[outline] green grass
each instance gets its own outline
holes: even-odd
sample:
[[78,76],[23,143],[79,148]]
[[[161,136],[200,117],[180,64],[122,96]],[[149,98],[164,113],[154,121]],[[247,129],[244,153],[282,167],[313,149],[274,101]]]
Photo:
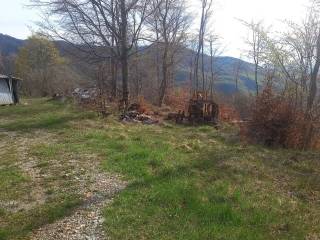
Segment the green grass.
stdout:
[[[29,209],[23,209],[13,212],[2,207],[10,208],[8,209],[14,208],[14,202],[17,201],[27,202],[32,200],[32,196],[30,196],[30,190],[34,186],[30,176],[23,172],[19,166],[16,152],[18,151],[12,147],[0,153],[0,240],[13,239],[25,239],[24,237],[33,230],[45,224],[53,222],[58,219],[71,213],[71,211],[81,203],[81,198],[75,195],[62,193],[57,194],[49,198],[45,203]],[[8,203],[7,206],[2,206],[3,203]]]
[[[3,149],[0,160],[0,202],[8,202],[16,200],[16,199],[25,197],[27,195],[30,182],[29,177],[22,172],[18,167],[13,164],[17,161],[17,157],[14,146],[7,149]],[[1,209],[1,204],[0,207]]]
[[[149,126],[137,124],[121,124],[112,117],[106,120],[98,119],[91,113],[79,111],[70,105],[65,105],[38,100],[28,100],[29,104],[0,109],[0,115],[7,119],[0,125],[0,129],[17,132],[22,135],[31,134],[39,130],[55,133],[56,142],[40,143],[29,148],[29,154],[42,160],[38,166],[42,171],[52,171],[50,161],[60,155],[66,157],[70,154],[95,154],[101,161],[101,168],[112,173],[120,173],[129,183],[128,187],[117,196],[112,204],[104,209],[105,220],[105,229],[112,239],[235,239],[318,239],[320,235],[320,207],[319,203],[320,193],[320,152],[301,152],[292,150],[274,149],[242,144],[237,138],[237,129],[227,126],[219,130],[207,126],[193,127],[179,126],[168,124]],[[0,227],[0,239],[12,239],[7,236],[22,236],[44,223],[51,222],[69,213],[81,201],[79,197],[71,195],[57,196],[48,183],[47,193],[54,196],[44,206],[7,218],[7,225]],[[9,222],[27,220],[31,216],[38,216],[30,219],[31,224],[22,225],[17,228]],[[6,215],[6,211],[0,208],[0,217]],[[43,219],[40,224],[36,219]],[[22,183],[17,180],[17,186]]]
[[54,221],[59,219],[70,214],[74,208],[80,205],[81,201],[79,200],[79,196],[67,195],[62,195],[50,200],[44,204],[32,209],[15,213],[4,213],[2,217],[4,223],[0,227],[0,240],[15,239],[26,239],[26,236],[33,230],[46,224],[53,223]]
[[[284,154],[294,155],[294,153],[281,152],[263,149],[256,147],[246,147],[239,144],[230,144],[221,137],[215,137],[221,133],[209,128],[205,133],[201,127],[197,129],[180,127],[175,127],[168,129],[157,127],[134,126],[129,129],[120,127],[113,133],[109,130],[110,137],[93,134],[86,135],[84,140],[94,152],[104,148],[106,159],[103,164],[105,169],[119,172],[132,180],[131,185],[117,198],[112,206],[106,209],[105,214],[107,219],[106,227],[114,239],[266,239],[274,238],[279,239],[301,239],[315,228],[319,230],[314,217],[311,227],[303,218],[308,203],[298,198],[291,199],[285,192],[293,188],[301,193],[305,190],[299,186],[302,177],[293,176],[294,170],[288,174],[293,177],[293,186],[283,189],[276,185],[276,178],[282,174],[278,167],[277,171],[264,160],[269,154],[273,155],[275,161],[280,161]],[[298,211],[294,214],[289,211],[298,204]],[[282,171],[288,166],[280,166]],[[116,137],[120,134],[127,137]],[[210,139],[215,142],[209,144]]]
[[27,182],[27,177],[23,176],[23,175],[19,169],[14,167],[8,167],[6,168],[2,168],[0,171],[0,180],[1,178],[0,185],[0,195],[2,200],[15,200],[23,192],[28,190],[24,189],[27,185],[23,184]]
[[64,104],[62,103],[49,101],[45,99],[29,99],[26,103],[22,105],[3,107],[0,108],[0,118],[4,120],[4,122],[0,124],[0,128],[10,131],[30,132],[34,130],[48,130],[55,131],[61,129],[67,129],[70,125],[69,123],[73,121],[78,121],[82,119],[86,119],[91,118],[95,116],[93,113],[89,112],[78,111],[69,104]]
[[[80,111],[69,105],[65,105],[53,102],[49,102],[45,99],[30,99],[18,106],[0,107],[0,117],[2,120],[0,123],[1,137],[0,142],[1,146],[0,153],[0,240],[15,239],[28,239],[28,236],[31,231],[68,215],[83,202],[83,196],[78,196],[74,190],[74,183],[70,181],[66,182],[65,173],[69,170],[70,166],[60,165],[55,164],[56,159],[63,161],[64,153],[58,150],[59,145],[52,142],[56,139],[49,134],[59,134],[59,131],[68,131],[72,125],[72,122],[95,117],[93,113]],[[30,171],[39,169],[40,176],[33,179],[29,173],[25,171],[22,165],[34,160],[35,158],[39,159],[37,166],[29,165]],[[40,193],[39,199],[34,199],[33,193]],[[37,205],[36,200],[41,200]]]

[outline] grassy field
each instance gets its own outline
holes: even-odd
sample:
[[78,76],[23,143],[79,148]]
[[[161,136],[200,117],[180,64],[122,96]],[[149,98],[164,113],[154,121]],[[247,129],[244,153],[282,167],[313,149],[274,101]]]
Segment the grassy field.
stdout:
[[[87,156],[93,156],[98,167],[104,171],[120,174],[130,184],[104,209],[105,223],[105,230],[111,239],[222,239],[228,240],[285,239],[302,239],[313,240],[320,239],[320,153],[275,149],[242,144],[237,137],[237,129],[225,126],[218,130],[208,126],[191,127],[174,125],[169,123],[151,126],[119,123],[114,116],[106,120],[97,118],[95,114],[74,108],[69,104],[61,104],[38,99],[34,100],[24,100],[22,106],[0,107],[0,239],[27,239],[32,231],[45,224],[53,222],[70,214],[83,202],[83,195],[77,191],[80,186],[73,176],[81,175],[81,172],[73,171],[72,161],[67,160],[78,158],[85,169],[89,161],[94,161]],[[28,167],[28,162],[37,162],[32,168]]]

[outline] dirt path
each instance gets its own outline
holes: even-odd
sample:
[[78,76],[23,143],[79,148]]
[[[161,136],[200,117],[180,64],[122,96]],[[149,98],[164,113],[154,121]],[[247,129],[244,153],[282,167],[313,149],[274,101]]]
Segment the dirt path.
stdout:
[[125,183],[114,177],[103,174],[99,174],[94,185],[95,189],[95,193],[91,195],[89,194],[85,204],[75,211],[72,215],[54,223],[43,227],[35,232],[31,237],[32,240],[59,240],[63,239],[70,240],[100,240],[107,239],[102,226],[104,221],[102,213],[103,207],[111,202],[114,195],[125,187]]
[[[30,190],[28,196],[14,201],[6,210],[13,212],[22,211],[38,207],[46,202],[52,196],[47,193],[49,189],[56,194],[64,193],[67,194],[77,194],[84,200],[82,205],[74,211],[71,215],[36,230],[30,235],[30,240],[97,240],[108,239],[103,229],[103,209],[107,204],[111,203],[113,198],[117,193],[125,188],[126,184],[119,176],[102,171],[100,167],[100,161],[98,157],[92,154],[80,154],[69,152],[65,152],[58,150],[58,154],[52,158],[44,159],[38,156],[30,153],[31,149],[43,146],[50,147],[56,143],[56,136],[43,132],[39,132],[30,136],[27,134],[17,134],[13,132],[2,132],[2,138],[0,139],[0,155],[6,153],[1,150],[12,146],[17,155],[17,160],[12,164],[20,169],[31,179]],[[4,202],[1,206],[5,206]]]

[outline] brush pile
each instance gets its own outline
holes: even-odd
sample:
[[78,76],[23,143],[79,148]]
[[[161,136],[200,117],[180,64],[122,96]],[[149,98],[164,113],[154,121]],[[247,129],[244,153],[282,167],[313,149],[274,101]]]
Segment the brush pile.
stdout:
[[134,104],[131,104],[127,111],[120,116],[120,120],[123,122],[128,122],[141,123],[150,125],[151,124],[156,124],[160,121],[154,118],[150,115],[146,114],[144,110],[141,106],[141,105],[137,103],[132,103]]

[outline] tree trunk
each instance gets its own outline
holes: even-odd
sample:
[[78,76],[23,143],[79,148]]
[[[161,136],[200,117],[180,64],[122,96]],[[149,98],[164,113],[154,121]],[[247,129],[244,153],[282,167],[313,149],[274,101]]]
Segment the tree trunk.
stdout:
[[256,96],[260,95],[259,94],[259,90],[258,79],[258,63],[256,63],[255,66],[255,76],[256,90]]
[[198,77],[199,63],[200,53],[202,45],[201,30],[200,31],[199,35],[199,40],[198,47],[195,58],[195,68],[194,73],[195,87],[196,89],[194,90],[198,91],[199,85],[199,75]]
[[201,64],[202,81],[202,91],[204,92],[206,87],[205,84],[206,86],[205,81],[205,77],[204,62],[204,43],[202,43],[201,54],[201,62],[202,66]]
[[308,98],[307,99],[307,108],[306,115],[305,117],[308,122],[308,126],[305,132],[305,149],[310,148],[311,146],[314,131],[312,111],[314,106],[314,102],[317,95],[317,84],[318,76],[320,65],[320,36],[319,34],[317,41],[317,46],[316,61],[314,66],[312,70],[310,81]]
[[126,50],[122,49],[123,52],[121,56],[121,63],[122,81],[122,100],[125,105],[125,107],[127,107],[129,102],[128,82],[128,69],[127,48]]
[[[112,99],[116,99],[117,95],[117,78],[118,68],[114,51],[115,51],[115,38],[112,34],[111,43],[111,79],[111,95]],[[115,13],[114,0],[111,0],[111,7],[113,12],[112,17],[112,21],[111,23],[113,28],[115,29]]]
[[128,107],[129,101],[128,80],[128,56],[127,35],[127,20],[126,5],[126,1],[124,0],[120,0],[120,4],[121,24],[121,42],[120,40],[121,47],[120,45],[121,55],[120,59],[121,63],[122,81],[122,100],[126,108]]
[[161,107],[163,103],[167,87],[168,75],[168,68],[167,64],[168,52],[166,45],[165,47],[162,62],[162,80],[160,88],[159,101],[159,106]]
[[111,59],[111,95],[112,99],[115,99],[117,96],[117,67],[116,60],[115,62],[114,55]]
[[312,73],[310,81],[310,87],[308,99],[307,104],[307,110],[308,114],[310,114],[312,110],[314,103],[315,98],[317,93],[317,82],[318,74],[320,66],[320,55],[319,58],[317,60]]
[[[139,68],[139,56],[140,55],[136,54],[133,62],[134,74],[133,78],[134,90],[135,97],[136,97],[140,96],[142,88],[141,83],[141,78]],[[136,41],[134,48],[135,46],[135,51],[138,52],[138,45]]]
[[210,68],[211,74],[210,89],[210,96],[213,97],[213,93],[214,81],[214,74],[213,63],[214,65],[213,56],[213,44],[211,40],[210,42]]

